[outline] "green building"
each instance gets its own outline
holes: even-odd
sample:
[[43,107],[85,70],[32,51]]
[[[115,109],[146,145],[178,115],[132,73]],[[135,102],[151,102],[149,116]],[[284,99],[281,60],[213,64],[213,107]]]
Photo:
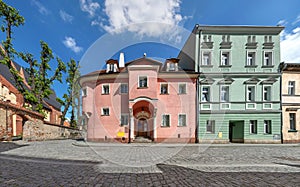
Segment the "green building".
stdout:
[[196,25],[179,55],[180,63],[180,67],[188,71],[193,71],[200,72],[200,77],[198,81],[198,107],[199,114],[197,120],[198,127],[196,131],[199,142],[207,142],[224,143],[233,142],[256,143],[281,143],[281,120],[280,79],[281,75],[278,69],[280,62],[280,33],[284,28],[280,26],[273,27],[257,26],[204,26]]

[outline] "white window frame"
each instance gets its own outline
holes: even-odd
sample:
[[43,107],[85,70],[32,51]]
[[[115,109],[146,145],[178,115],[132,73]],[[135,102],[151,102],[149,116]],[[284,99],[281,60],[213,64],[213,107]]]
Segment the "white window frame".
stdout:
[[[102,84],[102,93],[103,95],[107,95],[110,94],[110,85],[108,84]],[[108,93],[105,93],[104,87],[107,86],[108,86]]]
[[[206,127],[205,125],[206,129],[206,133],[211,134],[215,134],[215,120],[207,120],[206,123]],[[214,122],[210,125],[212,126],[212,130],[210,131],[208,131],[208,127],[207,129],[209,122]]]
[[87,87],[83,87],[85,88],[82,88],[82,97],[86,97],[88,92]]
[[[274,64],[274,56],[273,58],[274,54],[273,56],[273,51],[264,51],[263,54],[263,66],[273,66]],[[269,58],[269,60],[272,62],[268,65],[267,63],[266,65],[266,59],[267,59],[265,55],[267,54],[265,53],[270,53],[271,55]],[[271,60],[270,58],[271,56]]]
[[[129,123],[129,114],[127,113],[122,113],[121,115],[120,122],[121,126],[128,125]],[[125,122],[124,124],[122,120],[123,119],[125,119],[122,117],[126,117],[127,118],[127,123]]]
[[[272,121],[270,120],[264,120],[264,134],[272,134]],[[269,128],[270,132],[267,132],[267,126],[271,126]]]
[[[160,83],[160,93],[161,95],[165,95],[169,94],[169,84],[164,82],[162,83]],[[162,86],[167,86],[167,91],[166,89],[167,93],[163,93],[162,90]]]
[[[187,94],[187,84],[185,83],[179,83],[178,86],[178,94],[182,94],[180,95],[184,94]],[[185,89],[185,93],[180,93],[180,86],[183,85],[184,85]]]
[[[220,102],[227,103],[225,102],[230,102],[230,86],[226,85],[220,85],[220,93],[219,91],[220,95]],[[228,98],[226,100],[222,100],[222,97],[223,89],[221,88],[226,87],[228,88],[227,92],[227,96]]]
[[[201,103],[201,110],[211,110],[211,104],[207,103],[203,103],[202,105]],[[203,107],[205,106],[210,106],[207,108]]]
[[[143,75],[139,75],[141,76],[138,76],[138,88],[148,88],[149,86],[149,80],[148,76]],[[140,84],[140,79],[142,78],[146,78],[146,86],[141,87]]]
[[[263,109],[272,109],[273,107],[272,103],[263,103]],[[270,105],[272,107],[266,107],[266,105]]]
[[[291,130],[295,131],[297,127],[296,128],[297,124],[296,120],[297,114],[295,113],[289,113],[289,122],[290,126],[289,130]],[[295,128],[291,128],[292,126],[292,122],[291,124],[292,119],[291,121],[292,117],[291,119],[291,114],[294,115],[293,118],[293,127]]]
[[[246,88],[246,101],[249,102],[255,102],[256,98],[255,100],[256,96],[256,86],[254,85],[247,85]],[[251,94],[253,98],[251,99],[249,99],[249,94]],[[250,87],[254,89],[254,90],[250,92],[249,89]]]
[[[178,115],[178,127],[186,127],[187,125],[187,119],[188,119],[186,114],[185,113],[181,113],[179,114]],[[180,122],[180,116],[185,116],[185,121],[184,122],[185,124],[184,125],[180,124],[181,120]]]
[[[263,101],[268,101],[266,102],[272,101],[272,86],[270,85],[263,85]],[[265,91],[266,93],[265,88],[268,87],[270,88],[269,99],[266,99],[265,96]]]
[[[108,107],[104,107],[102,108],[101,109],[101,115],[104,116],[110,116],[110,108]],[[104,110],[107,109],[108,109],[108,114],[105,114]]]
[[[254,109],[255,111],[256,107],[256,103],[246,103],[246,109],[251,109],[249,110]],[[253,105],[255,106],[252,108],[248,106]]]
[[[296,85],[296,81],[288,81],[288,95],[295,95]],[[290,93],[290,88],[292,92],[293,91],[294,92]],[[294,84],[291,84],[292,83]]]
[[[256,58],[257,54],[256,56],[256,51],[247,51],[246,58],[247,56],[246,61],[246,66],[256,66]],[[253,54],[253,56],[251,57],[249,57],[249,54]],[[250,63],[250,60],[252,60],[252,63]]]
[[[229,51],[221,51],[220,58],[220,66],[230,66],[231,64],[231,52]],[[227,64],[224,64],[223,61],[223,54],[227,54]]]
[[[257,120],[250,120],[249,123],[249,133],[252,134],[257,134]],[[254,132],[251,130],[253,130],[252,127],[254,127]]]
[[[211,66],[212,64],[212,51],[203,51],[202,53],[201,66]],[[204,56],[207,55],[208,55],[208,64],[204,64],[205,60],[203,59],[205,59]]]
[[[211,90],[210,92],[211,88],[211,87],[207,85],[202,85],[201,90],[201,102],[211,102]],[[208,97],[208,101],[207,99],[206,101],[202,99],[205,98],[204,95],[204,93],[207,93]],[[208,88],[208,91],[206,92],[204,92],[204,88]]]
[[[122,94],[128,94],[128,83],[120,83],[120,88],[119,93]],[[122,85],[126,85],[127,87],[127,91],[126,92],[122,92]]]
[[[171,127],[171,115],[169,114],[162,114],[161,128],[162,127]],[[169,116],[169,122],[168,126],[166,125],[164,125],[164,116]]]

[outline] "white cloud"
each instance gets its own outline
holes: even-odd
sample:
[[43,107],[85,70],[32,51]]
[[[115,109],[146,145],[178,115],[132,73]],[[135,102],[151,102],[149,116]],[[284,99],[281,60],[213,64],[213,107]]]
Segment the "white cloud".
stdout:
[[31,0],[31,4],[37,7],[39,12],[44,15],[45,15],[49,14],[49,10],[40,2],[37,0]]
[[[179,14],[181,0],[162,0],[158,1],[148,0],[105,0],[105,6],[104,11],[108,17],[107,23],[100,22],[98,25],[102,26],[104,30],[112,34],[117,33],[121,33],[127,31],[133,32],[139,35],[144,36],[159,37],[163,35],[169,35],[174,32],[174,26],[178,26],[180,22],[184,19],[180,13]],[[94,23],[95,26],[99,21]],[[178,38],[173,35],[173,38]]]
[[73,16],[72,16],[64,11],[62,10],[60,10],[59,13],[60,16],[63,21],[71,23],[73,20]]
[[300,55],[299,51],[300,47],[300,27],[298,27],[294,29],[293,30],[291,33],[286,33],[281,42],[281,60],[286,62],[289,63],[300,63]]
[[287,21],[283,19],[284,20],[280,20],[277,24],[278,25],[284,26],[288,24],[288,22]]
[[83,12],[87,12],[88,13],[90,17],[94,17],[97,10],[98,9],[100,8],[100,4],[96,2],[94,2],[91,0],[80,0],[80,7]]
[[298,15],[296,19],[292,24],[294,25],[300,22],[300,15]]
[[83,50],[83,48],[78,46],[77,45],[75,39],[71,37],[66,36],[64,41],[63,42],[63,43],[66,47],[71,49],[73,52],[77,53]]

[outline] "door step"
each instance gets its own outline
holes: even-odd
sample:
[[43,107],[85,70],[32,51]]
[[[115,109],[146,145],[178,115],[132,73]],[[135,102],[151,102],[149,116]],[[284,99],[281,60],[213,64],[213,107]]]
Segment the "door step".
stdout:
[[150,143],[153,141],[151,139],[144,137],[137,137],[134,139],[134,143]]

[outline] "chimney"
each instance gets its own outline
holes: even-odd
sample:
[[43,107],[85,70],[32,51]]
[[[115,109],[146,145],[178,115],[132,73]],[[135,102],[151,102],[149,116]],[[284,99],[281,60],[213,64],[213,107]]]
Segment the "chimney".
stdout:
[[125,66],[124,53],[122,53],[124,52],[120,53],[119,60],[119,68],[121,68]]

